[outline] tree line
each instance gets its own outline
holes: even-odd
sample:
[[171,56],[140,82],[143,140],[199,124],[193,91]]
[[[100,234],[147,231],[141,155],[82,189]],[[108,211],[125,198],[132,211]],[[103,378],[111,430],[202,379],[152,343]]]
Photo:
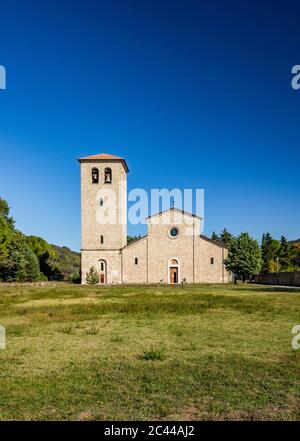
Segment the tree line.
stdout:
[[[14,220],[10,215],[9,205],[5,199],[0,198],[0,282],[13,281],[20,282],[46,280],[70,280],[76,283],[80,283],[80,254],[72,251],[66,247],[60,247],[50,244],[42,238],[34,236],[27,236],[16,229]],[[226,228],[219,235],[213,232],[211,239],[228,247],[229,251],[228,257],[225,262],[227,269],[233,272],[236,277],[244,281],[250,279],[259,272],[268,273],[283,271],[295,271],[300,270],[300,240],[289,243],[283,235],[278,241],[268,233],[263,234],[261,244],[244,231],[238,237],[231,234]],[[137,240],[141,237],[128,236],[128,244]],[[94,283],[95,275],[92,271],[91,279]]]
[[287,271],[300,271],[300,241],[288,242],[285,236],[281,236],[280,240],[275,239],[268,233],[263,234],[261,244],[250,236],[246,231],[236,237],[225,228],[219,235],[213,232],[211,239],[228,247],[229,250],[228,257],[225,261],[226,268],[234,273],[237,278],[244,281],[252,278],[256,274],[261,273],[267,273]]
[[65,280],[80,281],[80,275],[79,271],[80,265],[80,254],[72,251],[66,247],[60,247],[50,244],[42,238],[34,236],[26,236],[15,228],[15,221],[10,215],[9,205],[5,199],[0,198],[0,281],[5,282],[24,282],[54,280],[58,281]]

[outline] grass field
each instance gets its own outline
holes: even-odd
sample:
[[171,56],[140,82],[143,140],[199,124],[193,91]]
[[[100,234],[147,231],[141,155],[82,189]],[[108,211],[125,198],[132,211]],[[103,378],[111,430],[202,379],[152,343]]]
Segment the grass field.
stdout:
[[264,420],[300,420],[300,351],[291,349],[292,326],[300,323],[300,291],[268,287],[203,285],[170,287],[164,286],[87,287],[58,284],[50,287],[28,286],[0,287],[0,324],[6,327],[7,348],[0,351],[0,419],[53,420],[77,420],[102,419],[141,420],[150,419],[221,420],[225,419]]

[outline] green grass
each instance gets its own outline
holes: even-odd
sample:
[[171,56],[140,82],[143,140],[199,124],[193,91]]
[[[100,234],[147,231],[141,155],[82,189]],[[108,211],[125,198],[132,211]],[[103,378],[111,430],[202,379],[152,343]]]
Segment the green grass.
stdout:
[[152,347],[149,349],[145,349],[141,355],[140,358],[144,360],[156,361],[157,360],[161,361],[165,359],[165,346],[161,346],[156,348]]
[[292,326],[300,323],[300,290],[268,287],[219,285],[149,286],[94,287],[59,284],[55,286],[34,286],[0,287],[0,324],[6,327],[7,348],[0,351],[0,419],[44,420],[68,420],[109,419],[114,420],[179,419],[300,420],[300,351],[291,349]]

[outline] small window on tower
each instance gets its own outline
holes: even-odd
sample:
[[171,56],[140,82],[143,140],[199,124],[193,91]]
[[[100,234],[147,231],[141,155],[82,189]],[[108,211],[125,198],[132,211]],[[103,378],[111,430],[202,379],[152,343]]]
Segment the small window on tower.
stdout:
[[212,264],[214,264],[214,257],[211,257],[210,262]]
[[135,258],[135,265],[139,264],[138,263],[138,258]]
[[104,238],[102,234],[100,237],[100,243],[103,244],[104,242]]
[[112,170],[109,168],[105,168],[104,173],[104,182],[107,183],[112,183]]
[[97,168],[93,168],[92,171],[92,183],[98,183],[99,181],[99,170]]
[[103,206],[104,202],[103,198],[101,198],[99,202],[100,206]]

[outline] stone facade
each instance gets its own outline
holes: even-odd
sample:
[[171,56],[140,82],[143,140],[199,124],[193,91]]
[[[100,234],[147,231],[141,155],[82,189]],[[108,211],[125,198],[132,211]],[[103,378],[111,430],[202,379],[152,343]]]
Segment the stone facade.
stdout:
[[[80,159],[81,173],[82,263],[82,283],[86,283],[86,274],[93,265],[99,274],[101,283],[105,284],[124,283],[144,284],[149,283],[227,283],[231,277],[225,268],[224,261],[228,253],[227,248],[199,234],[201,219],[195,215],[173,208],[148,218],[148,235],[127,246],[127,234],[126,175],[128,168],[124,159],[106,154]],[[111,182],[105,182],[105,173],[108,168],[111,174]],[[92,175],[96,168],[98,172],[98,182],[93,182]],[[111,210],[111,203],[115,208]]]

